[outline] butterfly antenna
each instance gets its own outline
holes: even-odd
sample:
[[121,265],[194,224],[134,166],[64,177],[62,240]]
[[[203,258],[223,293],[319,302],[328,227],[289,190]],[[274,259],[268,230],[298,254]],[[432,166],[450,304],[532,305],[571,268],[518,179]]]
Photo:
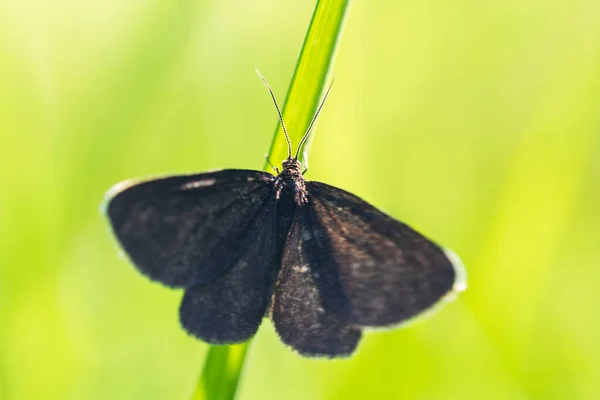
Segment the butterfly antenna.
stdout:
[[278,105],[274,94],[272,90],[266,80],[261,74],[256,67],[255,70],[260,78],[267,88],[272,98],[274,104],[277,111],[280,122],[287,142],[288,148],[288,158],[290,158],[292,153],[292,147],[291,142],[284,123],[280,109]]
[[327,90],[309,126],[306,132],[302,138],[297,149],[297,151],[295,155],[295,159],[297,159],[300,151],[304,143],[308,137],[319,114],[327,98],[332,86],[334,82],[334,78],[329,85]]

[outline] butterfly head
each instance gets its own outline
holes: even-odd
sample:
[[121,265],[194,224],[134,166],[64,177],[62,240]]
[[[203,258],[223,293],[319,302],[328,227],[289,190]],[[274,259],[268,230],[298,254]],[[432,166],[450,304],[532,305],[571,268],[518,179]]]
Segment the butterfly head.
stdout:
[[283,161],[282,164],[283,170],[287,170],[300,171],[301,169],[301,164],[297,159],[292,157],[289,157]]

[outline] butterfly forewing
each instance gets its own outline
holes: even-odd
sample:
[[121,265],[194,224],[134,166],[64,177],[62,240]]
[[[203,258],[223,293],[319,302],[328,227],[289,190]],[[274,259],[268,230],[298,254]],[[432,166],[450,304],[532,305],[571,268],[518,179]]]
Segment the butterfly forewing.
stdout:
[[313,273],[317,274],[322,289],[324,306],[335,311],[352,325],[369,327],[394,325],[420,313],[433,305],[452,289],[456,275],[453,265],[439,246],[407,226],[393,219],[354,195],[337,188],[318,182],[307,182],[310,232],[316,232],[313,240],[303,241],[303,250],[312,263]]
[[118,184],[112,191],[107,203],[107,213],[114,232],[126,253],[139,270],[151,278],[173,287],[188,287],[215,279],[227,271],[244,251],[239,242],[254,221],[262,207],[272,203],[274,177],[267,173],[249,170],[223,170],[201,174],[176,176],[147,181],[127,186],[122,190]]
[[310,242],[309,232],[306,219],[306,208],[299,208],[295,220],[288,234],[283,252],[281,267],[276,284],[272,307],[272,318],[276,329],[282,341],[290,346],[300,353],[309,356],[316,356],[337,357],[350,355],[356,347],[361,336],[360,330],[350,326],[335,313],[323,307],[322,296],[323,292],[318,286],[313,276],[315,272],[305,253],[307,238]]

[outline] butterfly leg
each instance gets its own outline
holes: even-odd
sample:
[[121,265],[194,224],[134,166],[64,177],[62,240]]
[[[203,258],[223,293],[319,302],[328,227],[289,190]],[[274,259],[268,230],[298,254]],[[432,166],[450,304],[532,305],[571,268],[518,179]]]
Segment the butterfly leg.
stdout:
[[302,176],[303,175],[308,171],[308,152],[306,148],[303,150],[302,161],[304,165],[304,168],[302,172]]
[[269,159],[269,155],[267,154],[265,154],[265,158],[270,167],[273,168],[276,172],[278,174],[280,173],[279,168],[271,163]]

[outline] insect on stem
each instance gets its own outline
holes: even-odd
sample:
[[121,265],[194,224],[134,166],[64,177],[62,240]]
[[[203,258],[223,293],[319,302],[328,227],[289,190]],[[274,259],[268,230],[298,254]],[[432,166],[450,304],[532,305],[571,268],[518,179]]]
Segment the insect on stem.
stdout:
[[[106,211],[113,232],[130,260],[141,273],[170,287],[186,288],[179,309],[179,319],[183,329],[193,336],[208,343],[221,345],[245,342],[255,335],[265,314],[269,315],[282,342],[304,356],[315,357],[348,357],[356,350],[364,329],[397,325],[424,312],[451,295],[466,288],[465,272],[457,256],[351,193],[324,183],[304,180],[298,157],[331,88],[330,84],[321,101],[294,157],[287,131],[289,157],[282,162],[283,170],[275,176],[267,171],[235,169],[171,176],[134,183],[128,181],[109,190]],[[223,356],[229,361],[235,355],[228,350]],[[223,274],[222,265],[229,265],[230,272]],[[267,84],[281,120],[281,112]],[[185,236],[185,246],[178,245]],[[241,346],[240,357],[246,354]]]

